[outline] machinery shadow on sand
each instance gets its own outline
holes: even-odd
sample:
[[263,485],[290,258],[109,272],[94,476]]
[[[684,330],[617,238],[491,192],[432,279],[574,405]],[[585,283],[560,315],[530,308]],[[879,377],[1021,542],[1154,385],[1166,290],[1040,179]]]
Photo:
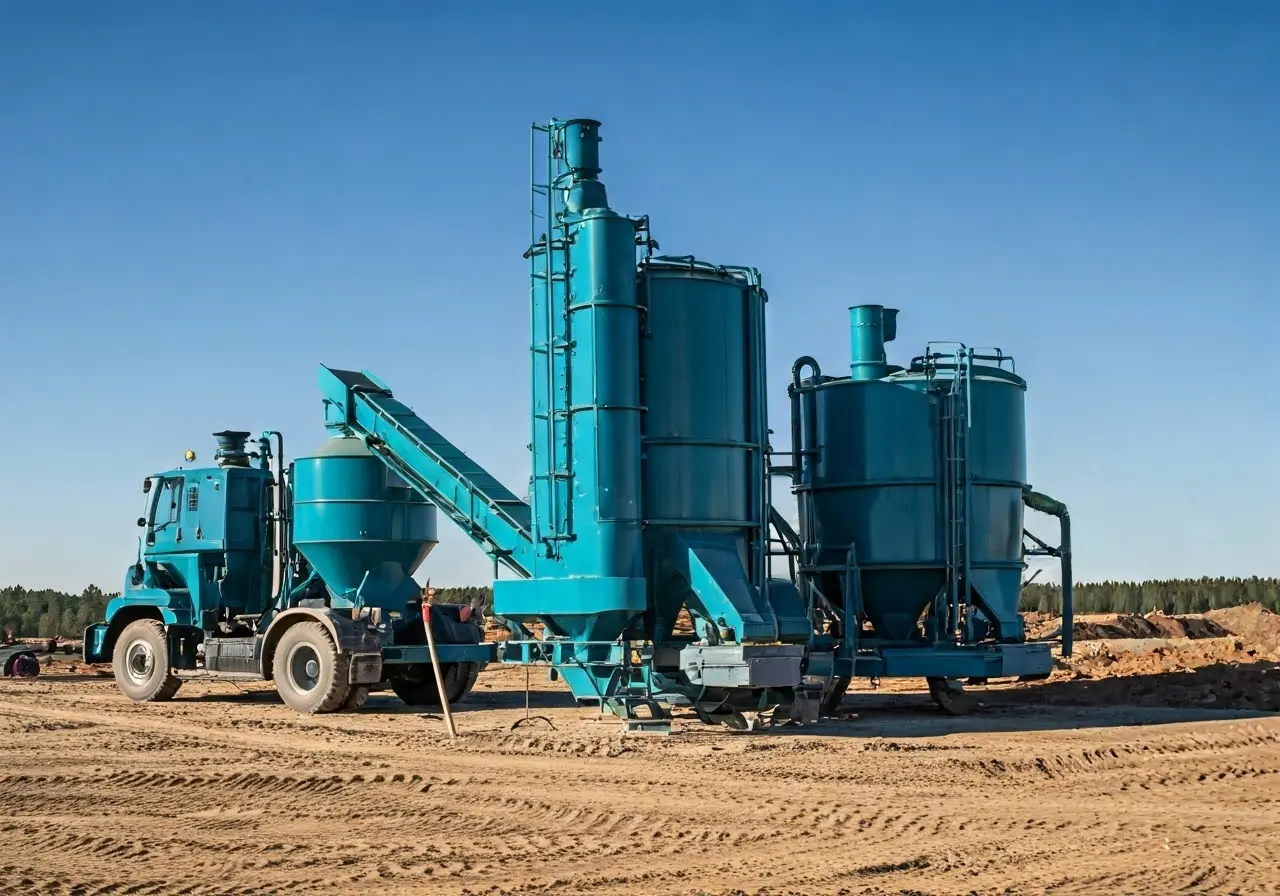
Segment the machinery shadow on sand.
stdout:
[[809,729],[836,736],[930,737],[958,733],[998,733],[1167,724],[1201,721],[1258,719],[1280,715],[1280,664],[1263,660],[1249,663],[1219,663],[1191,669],[1107,678],[1064,679],[1019,686],[969,687],[966,693],[973,703],[971,711],[961,716],[948,716],[938,711],[926,694],[853,694],[845,698],[839,711],[850,719],[828,719]]
[[[773,725],[755,733],[771,736],[804,736],[920,738],[959,734],[1008,733],[1171,724],[1201,721],[1249,720],[1280,715],[1280,662],[1261,660],[1248,663],[1217,663],[1193,669],[1163,671],[1149,674],[1055,680],[1017,685],[968,686],[965,691],[971,707],[965,715],[951,716],[940,711],[925,692],[855,692],[845,697],[837,717],[824,718],[814,725]],[[521,711],[527,705],[531,711],[575,711],[584,718],[597,710],[577,704],[568,690],[534,690],[481,688],[451,708],[459,716],[490,710]],[[175,704],[280,704],[276,691],[256,688],[232,692],[221,689],[213,693],[175,696]],[[437,706],[408,706],[389,692],[374,692],[357,714],[382,716],[435,714]],[[40,678],[46,684],[70,684],[103,679],[100,675],[71,674]]]

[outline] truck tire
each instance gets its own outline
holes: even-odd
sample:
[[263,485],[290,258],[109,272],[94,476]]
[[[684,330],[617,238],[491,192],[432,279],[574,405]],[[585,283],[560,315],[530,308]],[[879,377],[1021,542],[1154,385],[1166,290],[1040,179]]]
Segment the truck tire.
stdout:
[[366,685],[352,685],[347,697],[341,707],[341,710],[345,712],[358,710],[364,706],[367,700],[369,693],[369,687]]
[[40,665],[34,654],[23,653],[17,655],[11,660],[10,675],[17,678],[30,678],[39,677]]
[[141,619],[128,624],[117,638],[113,653],[113,673],[119,689],[133,702],[157,702],[171,700],[183,682],[172,671],[167,638],[163,624],[159,620]]
[[273,677],[276,688],[286,705],[298,712],[308,714],[332,712],[341,708],[350,694],[352,686],[349,681],[350,656],[339,652],[327,630],[319,621],[303,621],[292,626],[282,635],[276,648],[273,661]]
[[[394,693],[406,704],[412,706],[437,706],[441,703],[432,668],[429,664],[414,667],[408,676],[390,678],[389,683]],[[441,674],[450,704],[459,703],[468,694],[485,663],[450,662],[441,664]]]

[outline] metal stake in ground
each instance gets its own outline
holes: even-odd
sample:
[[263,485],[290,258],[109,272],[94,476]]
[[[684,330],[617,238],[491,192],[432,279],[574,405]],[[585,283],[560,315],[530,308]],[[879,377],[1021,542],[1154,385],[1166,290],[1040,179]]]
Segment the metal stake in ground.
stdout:
[[434,589],[430,588],[428,582],[427,593],[423,598],[421,605],[422,617],[434,675],[442,707],[447,729],[451,738],[456,739],[457,733],[444,683],[430,622],[430,598],[434,593]]
[[534,721],[540,721],[545,722],[548,727],[555,731],[555,726],[549,718],[545,716],[532,717],[531,712],[530,693],[531,687],[530,666],[526,665],[525,705],[526,715],[524,719],[518,719],[510,726],[510,730],[514,730],[525,725],[532,725]]

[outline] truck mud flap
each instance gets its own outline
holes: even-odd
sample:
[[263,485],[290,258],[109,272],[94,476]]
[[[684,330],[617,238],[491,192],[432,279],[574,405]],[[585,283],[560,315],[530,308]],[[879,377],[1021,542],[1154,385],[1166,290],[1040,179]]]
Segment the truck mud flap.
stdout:
[[349,681],[353,684],[376,684],[382,680],[382,671],[383,663],[381,654],[360,653],[352,655]]

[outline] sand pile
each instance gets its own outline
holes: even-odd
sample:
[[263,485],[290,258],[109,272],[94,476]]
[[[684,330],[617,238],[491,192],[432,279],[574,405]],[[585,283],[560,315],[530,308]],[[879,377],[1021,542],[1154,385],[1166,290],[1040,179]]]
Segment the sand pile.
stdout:
[[[1079,639],[1081,629],[1097,641],[1078,645],[1074,657],[1062,660],[1042,693],[1046,701],[1093,704],[1116,703],[1280,711],[1280,617],[1255,604],[1191,616],[1142,616],[1094,617],[1074,626]],[[1148,650],[1128,650],[1112,641],[1158,638],[1165,639]]]
[[[1144,615],[1130,614],[1114,614],[1077,616],[1073,628],[1074,639],[1078,641],[1114,639],[1174,638],[1198,639],[1223,637],[1235,633],[1222,621],[1206,615],[1179,615],[1169,616],[1156,612]],[[1024,616],[1028,636],[1033,639],[1058,638],[1061,632],[1061,618],[1035,612]]]
[[1280,614],[1272,613],[1256,602],[1247,605],[1212,611],[1204,615],[1207,619],[1262,652],[1273,655],[1280,655]]

